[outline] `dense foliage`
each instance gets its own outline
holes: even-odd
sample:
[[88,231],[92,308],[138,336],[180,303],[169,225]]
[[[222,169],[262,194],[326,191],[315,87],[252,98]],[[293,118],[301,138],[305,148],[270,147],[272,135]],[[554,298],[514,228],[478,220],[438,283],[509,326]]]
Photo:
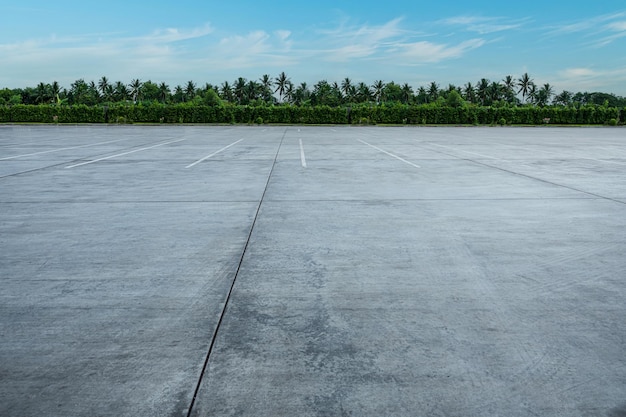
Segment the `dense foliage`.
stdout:
[[71,84],[69,90],[62,88],[56,81],[51,84],[40,83],[34,88],[0,90],[0,122],[117,123],[297,123],[320,124],[329,123],[390,124],[616,124],[625,119],[626,98],[605,93],[574,93],[566,91],[556,94],[548,83],[538,88],[527,73],[518,79],[508,76],[500,83],[482,79],[474,85],[468,83],[461,87],[450,85],[443,90],[435,81],[414,91],[408,84],[385,83],[380,79],[370,86],[364,83],[354,83],[347,77],[341,83],[320,81],[311,88],[305,83],[295,86],[284,72],[274,79],[266,74],[257,81],[239,78],[232,84],[225,82],[218,86],[207,84],[200,88],[192,81],[172,89],[165,83],[142,82],[136,79],[127,85],[119,81],[111,82],[105,77],[88,83],[80,79]]

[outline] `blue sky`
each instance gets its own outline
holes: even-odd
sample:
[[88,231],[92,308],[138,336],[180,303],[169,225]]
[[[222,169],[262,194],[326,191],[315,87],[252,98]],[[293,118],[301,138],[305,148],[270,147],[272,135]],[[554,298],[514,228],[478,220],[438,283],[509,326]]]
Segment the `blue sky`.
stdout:
[[498,82],[508,75],[518,78],[527,71],[538,85],[548,82],[558,91],[604,91],[626,96],[626,4],[621,0],[584,1],[570,0],[500,2],[488,1],[326,1],[304,2],[276,0],[270,1],[126,1],[112,0],[97,2],[61,0],[21,1],[0,0],[0,88],[34,86],[40,82],[57,81],[67,89],[75,79],[97,80],[106,75],[109,80],[129,83],[133,79],[163,81],[173,87],[191,80],[197,84],[231,82],[240,77],[257,80],[265,73],[275,77],[284,70],[294,83],[306,82],[310,85],[320,80],[340,81],[348,77],[354,82],[372,83],[376,80],[406,82],[415,88],[435,81],[441,85],[475,83],[482,77]]

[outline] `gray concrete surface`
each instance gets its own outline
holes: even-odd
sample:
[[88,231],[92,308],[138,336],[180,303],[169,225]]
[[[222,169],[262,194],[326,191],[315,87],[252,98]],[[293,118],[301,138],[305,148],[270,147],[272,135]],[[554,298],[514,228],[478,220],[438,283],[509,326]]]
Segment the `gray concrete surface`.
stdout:
[[470,128],[122,126],[0,126],[0,416],[321,416],[626,416],[626,130],[601,128]]

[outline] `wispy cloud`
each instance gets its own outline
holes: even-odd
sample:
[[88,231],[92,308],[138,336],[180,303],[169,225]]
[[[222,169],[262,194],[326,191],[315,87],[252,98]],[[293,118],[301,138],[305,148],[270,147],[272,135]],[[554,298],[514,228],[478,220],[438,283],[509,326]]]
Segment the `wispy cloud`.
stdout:
[[558,25],[553,25],[549,27],[549,34],[557,35],[562,34],[569,34],[583,32],[593,33],[606,30],[613,23],[618,19],[624,18],[626,16],[626,12],[620,12],[618,13],[609,14],[598,16],[594,16],[574,22],[565,23]]
[[343,62],[355,59],[370,57],[385,51],[395,42],[408,33],[399,26],[403,18],[398,18],[381,25],[366,25],[350,26],[343,24],[334,29],[319,31],[317,42],[321,45],[327,45],[330,47],[324,48],[320,51],[324,59],[328,61]]
[[128,36],[122,33],[80,35],[31,40],[10,44],[0,44],[0,52],[6,72],[0,75],[0,84],[10,82],[28,85],[28,79],[36,78],[40,82],[50,78],[68,85],[77,78],[96,79],[105,74],[111,79],[151,78],[157,80],[180,80],[182,67],[186,77],[191,78],[201,75],[215,82],[227,76],[234,77],[247,73],[297,69],[306,73],[311,63],[326,63],[329,68],[339,65],[346,68],[359,66],[371,68],[382,68],[389,72],[387,63],[392,62],[397,67],[431,64],[461,57],[486,44],[487,40],[480,38],[452,41],[447,37],[445,42],[437,41],[435,34],[418,32],[404,28],[404,18],[400,17],[376,25],[343,22],[331,29],[314,31],[313,36],[303,30],[295,34],[289,29],[255,30],[244,33],[229,33],[210,24],[188,28],[160,28],[144,35]]
[[140,40],[150,42],[174,42],[192,39],[199,38],[209,35],[214,31],[213,27],[208,23],[203,26],[197,28],[185,29],[173,28],[159,29],[155,31],[150,35],[138,38]]
[[323,32],[324,38],[319,41],[328,44],[332,44],[336,47],[324,50],[324,60],[339,62],[345,62],[362,59],[394,62],[400,65],[413,65],[439,62],[460,57],[472,50],[481,47],[487,42],[483,39],[472,39],[453,44],[424,40],[425,36],[430,38],[434,36],[404,29],[401,25],[403,18],[398,18],[378,26],[365,25],[358,27],[340,27],[332,31]]
[[26,40],[14,43],[0,44],[0,52],[5,70],[3,76],[8,78],[0,78],[0,83],[16,82],[25,84],[39,72],[40,82],[51,78],[68,83],[78,78],[95,78],[105,74],[111,78],[127,78],[129,73],[133,77],[165,76],[176,70],[180,65],[180,57],[185,54],[183,46],[191,42],[197,42],[210,35],[214,30],[210,24],[192,28],[172,28],[158,29],[149,34],[138,36],[125,36],[119,33],[97,34],[85,34],[59,37],[53,34],[46,38]]
[[482,35],[521,28],[528,20],[524,19],[524,20],[511,21],[505,18],[499,17],[467,16],[457,16],[445,19],[438,22],[444,25],[460,27],[464,30],[478,33]]
[[292,41],[290,40],[291,32],[286,30],[277,30],[271,34],[262,30],[257,30],[244,35],[235,35],[223,38],[215,45],[208,45],[209,58],[206,64],[212,64],[218,62],[221,68],[233,70],[259,67],[264,68],[270,68],[293,65],[296,57],[291,56]]
[[626,67],[609,69],[597,69],[586,67],[565,68],[557,73],[557,77],[559,80],[559,88],[567,90],[580,91],[584,90],[589,91],[600,91],[617,82],[626,82]]
[[487,42],[483,39],[477,38],[462,42],[456,45],[440,44],[427,41],[421,41],[408,44],[402,45],[402,56],[408,60],[406,64],[412,64],[435,63],[448,59],[457,58],[476,48],[483,46]]

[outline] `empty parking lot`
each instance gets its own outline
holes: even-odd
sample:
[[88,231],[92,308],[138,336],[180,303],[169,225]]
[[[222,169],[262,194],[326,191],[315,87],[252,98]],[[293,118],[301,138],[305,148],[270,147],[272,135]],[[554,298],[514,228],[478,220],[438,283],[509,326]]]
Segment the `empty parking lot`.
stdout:
[[624,416],[626,409],[626,130],[616,128],[489,128],[245,126],[0,126],[0,415],[13,416],[331,416]]

